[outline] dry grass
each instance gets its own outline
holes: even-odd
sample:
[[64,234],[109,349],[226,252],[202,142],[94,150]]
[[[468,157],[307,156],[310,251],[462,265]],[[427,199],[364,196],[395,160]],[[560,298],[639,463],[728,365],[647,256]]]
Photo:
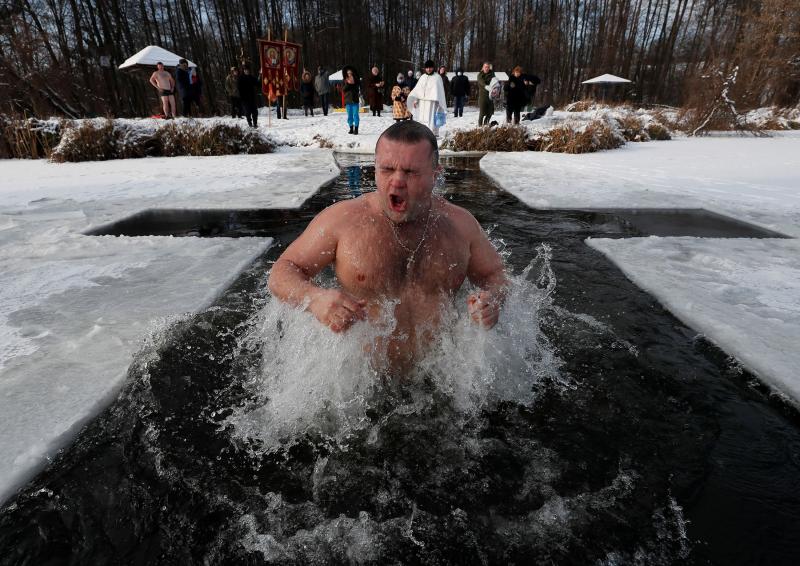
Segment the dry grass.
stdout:
[[646,128],[647,134],[651,140],[664,141],[671,139],[671,134],[668,128],[662,124],[658,122],[650,122]]
[[617,119],[621,133],[626,141],[636,142],[649,141],[650,137],[645,129],[643,120],[639,117],[632,113],[625,113]]
[[239,154],[259,154],[272,152],[275,147],[256,131],[252,130],[245,130],[237,126],[225,124],[214,124],[207,127],[198,124],[170,123],[156,130],[156,139],[160,147],[160,154],[164,156],[215,156]]
[[274,147],[259,131],[246,130],[234,125],[220,123],[208,125],[192,122],[170,122],[153,129],[131,127],[122,122],[107,120],[100,123],[96,121],[87,121],[67,126],[60,142],[51,155],[52,160],[58,162],[73,162],[133,158],[152,156],[214,156],[240,154],[256,154],[273,152]]
[[0,158],[33,159],[46,158],[50,156],[60,137],[60,124],[54,124],[30,118],[0,116]]
[[[662,110],[658,110],[652,114],[652,116],[656,123],[657,123],[669,131],[682,131],[682,126],[675,112],[666,112]],[[658,139],[652,137],[652,139]]]
[[589,99],[584,99],[571,103],[565,107],[565,111],[570,112],[585,112],[594,109],[596,106],[596,101]]
[[71,124],[66,127],[59,144],[53,151],[50,159],[55,162],[68,162],[115,159],[117,156],[115,138],[114,125],[112,120],[106,120],[100,125],[92,121],[84,122],[79,125]]
[[583,129],[577,128],[572,125],[567,124],[551,129],[538,138],[532,141],[531,149],[535,151],[544,151],[557,153],[580,154],[593,152],[621,147],[625,142],[624,138],[616,132],[607,122],[600,120],[595,120],[586,125]]
[[320,148],[331,149],[335,147],[334,143],[329,139],[319,134],[317,134],[312,138],[318,142]]
[[509,125],[504,125],[497,127],[485,127],[468,130],[459,131],[454,134],[452,139],[446,147],[455,151],[524,151],[529,149],[527,138],[527,129],[521,126]]

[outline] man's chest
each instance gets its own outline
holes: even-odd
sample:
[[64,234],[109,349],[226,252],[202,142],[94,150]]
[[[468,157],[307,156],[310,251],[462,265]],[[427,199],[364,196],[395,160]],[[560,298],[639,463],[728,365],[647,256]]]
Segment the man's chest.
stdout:
[[396,235],[386,230],[378,229],[364,229],[340,239],[337,249],[335,266],[337,277],[344,287],[363,296],[377,296],[400,297],[410,286],[425,294],[456,291],[466,278],[469,261],[469,246],[448,232],[427,235],[421,240],[401,243]]

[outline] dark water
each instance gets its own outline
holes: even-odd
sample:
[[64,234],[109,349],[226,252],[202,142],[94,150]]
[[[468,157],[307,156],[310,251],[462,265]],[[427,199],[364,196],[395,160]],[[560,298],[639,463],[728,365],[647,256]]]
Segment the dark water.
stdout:
[[796,564],[800,559],[800,430],[797,414],[764,392],[737,364],[670,315],[583,241],[588,236],[622,237],[647,233],[648,225],[611,212],[533,211],[480,176],[474,162],[448,164],[448,199],[469,209],[511,253],[508,262],[517,273],[527,265],[539,243],[550,244],[557,283],[552,306],[542,313],[542,330],[563,363],[560,372],[571,379],[568,387],[544,379],[536,383],[536,403],[503,402],[474,415],[461,415],[443,392],[421,383],[413,393],[426,400],[409,413],[405,398],[385,396],[369,408],[369,424],[336,441],[322,434],[308,434],[272,452],[234,435],[226,417],[254,398],[244,378],[262,358],[258,347],[242,347],[242,339],[265,300],[265,273],[270,264],[322,206],[372,189],[372,168],[351,158],[339,180],[296,211],[243,211],[187,215],[148,213],[119,232],[275,236],[280,243],[240,276],[211,309],[173,325],[136,359],[123,394],[52,465],[0,511],[0,564],[258,564],[415,563],[430,564]]

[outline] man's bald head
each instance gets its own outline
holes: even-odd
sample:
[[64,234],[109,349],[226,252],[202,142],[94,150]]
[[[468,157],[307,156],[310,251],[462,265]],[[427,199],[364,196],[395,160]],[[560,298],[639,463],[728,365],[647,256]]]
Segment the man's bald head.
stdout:
[[381,140],[385,139],[407,144],[414,144],[425,141],[430,145],[432,168],[437,168],[439,164],[439,159],[438,144],[436,138],[428,127],[418,122],[409,120],[395,123],[384,131],[379,138],[376,147],[376,159],[379,153],[381,144]]

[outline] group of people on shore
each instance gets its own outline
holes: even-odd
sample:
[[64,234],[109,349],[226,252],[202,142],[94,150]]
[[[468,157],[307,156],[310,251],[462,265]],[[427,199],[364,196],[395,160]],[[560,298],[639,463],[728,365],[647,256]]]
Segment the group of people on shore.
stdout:
[[[452,105],[454,117],[461,117],[470,93],[470,82],[460,68],[450,80],[445,66],[437,66],[431,59],[423,64],[423,72],[399,73],[390,92],[393,119],[397,122],[413,119],[427,125],[435,135],[446,120],[448,108]],[[494,101],[505,95],[507,123],[519,123],[522,109],[531,103],[539,80],[535,75],[523,74],[522,67],[516,66],[506,82],[502,85],[495,75],[490,62],[484,62],[477,78],[479,126],[489,125],[495,110]],[[173,77],[160,62],[149,81],[159,92],[165,118],[174,118],[176,114],[175,89],[180,94],[182,105],[182,115],[190,117],[193,105],[201,108],[202,81],[196,68],[189,68],[187,60],[181,58]],[[362,86],[366,92],[365,97],[373,116],[381,116],[384,106],[387,83],[377,66],[373,66],[363,82],[356,68],[348,65],[343,68],[341,91],[350,134],[358,135]],[[252,73],[247,65],[231,68],[225,80],[225,91],[231,107],[231,115],[235,118],[245,117],[250,127],[257,127],[260,79]],[[319,66],[316,75],[307,70],[303,70],[299,88],[305,116],[314,116],[315,94],[319,101],[323,114],[327,117],[333,90],[326,68]],[[285,99],[274,101],[278,119],[287,118]]]
[[[434,61],[428,59],[423,66],[424,72],[415,74],[410,69],[406,75],[399,73],[390,94],[393,116],[396,122],[413,119],[425,124],[438,136],[438,129],[445,123],[448,106],[453,105],[453,117],[461,117],[470,92],[470,84],[462,69],[458,69],[452,79],[448,78],[446,66],[439,66],[437,72]],[[488,125],[495,110],[493,101],[505,94],[507,123],[518,124],[524,107],[532,104],[536,87],[540,81],[535,75],[525,74],[520,66],[515,66],[506,82],[502,84],[497,79],[490,62],[485,62],[477,76],[479,116],[479,126]],[[343,71],[345,104],[347,108],[350,133],[357,134],[359,122],[358,108],[360,84],[358,73],[348,65]],[[374,116],[380,116],[383,109],[385,81],[376,67],[372,67],[370,75],[364,80],[369,106]]]

